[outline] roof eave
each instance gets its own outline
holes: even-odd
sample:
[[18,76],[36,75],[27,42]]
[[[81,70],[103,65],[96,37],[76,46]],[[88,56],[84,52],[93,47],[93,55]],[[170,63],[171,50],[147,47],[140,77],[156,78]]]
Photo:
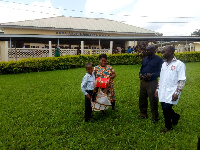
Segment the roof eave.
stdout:
[[68,39],[91,40],[99,40],[97,39],[106,40],[115,40],[132,41],[137,40],[139,41],[144,40],[148,40],[165,41],[196,41],[200,41],[200,37],[184,36],[143,36],[137,37],[139,36],[124,36],[120,37],[112,36],[73,36],[55,35],[8,35],[2,34],[4,35],[0,35],[0,39],[2,38],[6,39],[15,38],[34,38],[49,39]]
[[90,32],[99,33],[99,32],[107,34],[117,34],[122,35],[120,34],[131,35],[147,35],[162,36],[162,34],[160,33],[155,33],[157,32],[153,33],[154,32],[150,33],[134,32],[124,32],[110,31],[96,30],[80,29],[67,28],[63,28],[47,27],[41,27],[29,26],[25,26],[9,25],[0,25],[0,29],[10,28],[23,29],[27,29],[42,30],[54,30],[61,31],[65,30],[65,31],[84,32]]

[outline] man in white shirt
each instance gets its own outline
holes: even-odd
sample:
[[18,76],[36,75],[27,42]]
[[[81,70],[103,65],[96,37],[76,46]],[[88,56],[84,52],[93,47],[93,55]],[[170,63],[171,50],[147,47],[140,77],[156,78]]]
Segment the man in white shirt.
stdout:
[[161,70],[159,83],[156,91],[155,94],[156,97],[159,97],[159,101],[161,102],[162,110],[163,108],[163,113],[165,120],[165,129],[160,132],[165,133],[168,131],[172,129],[172,125],[177,125],[180,118],[180,115],[174,112],[172,108],[172,106],[177,104],[182,90],[185,84],[186,77],[185,75],[185,71],[186,69],[184,63],[174,57],[174,52],[175,50],[173,46],[168,45],[166,45],[162,52],[163,56],[166,60],[163,64]]

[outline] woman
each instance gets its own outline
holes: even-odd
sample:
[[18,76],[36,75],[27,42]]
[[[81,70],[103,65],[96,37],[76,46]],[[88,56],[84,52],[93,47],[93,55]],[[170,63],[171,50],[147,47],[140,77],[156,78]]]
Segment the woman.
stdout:
[[55,57],[60,57],[60,49],[58,45],[56,45],[55,52]]
[[[107,65],[107,56],[106,54],[102,54],[100,56],[99,55],[100,65],[94,67],[94,74],[96,78],[99,77],[103,78],[107,78],[111,81],[110,82],[107,88],[105,89],[101,89],[101,91],[105,94],[106,94],[110,101],[112,105],[112,109],[116,111],[118,111],[115,108],[115,99],[116,101],[115,97],[114,84],[113,79],[114,79],[116,75],[114,69],[109,65]],[[104,110],[101,109],[97,109],[93,107],[93,110],[101,110],[104,115]],[[103,108],[107,109],[106,108],[108,105]],[[97,96],[98,98],[98,93]],[[100,106],[102,105],[101,103]],[[97,104],[97,101],[96,102]]]

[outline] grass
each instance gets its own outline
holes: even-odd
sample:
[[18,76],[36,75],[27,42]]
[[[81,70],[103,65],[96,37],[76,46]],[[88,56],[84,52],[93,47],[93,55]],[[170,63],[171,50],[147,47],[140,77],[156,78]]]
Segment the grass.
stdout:
[[139,82],[138,73],[141,65],[119,66],[113,66],[117,75],[115,79],[115,87],[117,100],[116,107],[119,111],[114,113],[111,109],[106,111],[106,114],[103,118],[99,112],[94,112],[92,121],[88,123],[84,123],[84,97],[80,88],[80,84],[85,73],[84,68],[24,74],[10,75],[0,75],[0,149],[90,149],[159,149],[163,150],[174,149],[187,149],[189,150],[197,148],[197,138],[200,134],[200,121],[199,117],[200,111],[200,98],[199,94],[200,84],[200,62],[196,63],[186,63],[187,71],[186,70],[187,79],[186,85],[183,91],[178,105],[174,107],[175,111],[181,114],[181,118],[179,124],[171,131],[164,135],[160,134],[160,129],[164,127],[164,120],[160,104],[159,107],[160,121],[156,124],[151,124],[151,119],[143,120],[139,119],[138,99],[139,93]]

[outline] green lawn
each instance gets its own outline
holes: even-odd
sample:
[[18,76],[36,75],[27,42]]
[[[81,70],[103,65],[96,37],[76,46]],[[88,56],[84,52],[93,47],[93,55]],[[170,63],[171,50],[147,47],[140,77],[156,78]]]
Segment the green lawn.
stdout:
[[54,71],[12,75],[0,75],[0,149],[80,149],[158,149],[163,150],[174,149],[197,149],[197,138],[200,134],[200,98],[199,94],[200,84],[200,62],[196,63],[186,63],[187,70],[186,72],[187,78],[186,85],[183,91],[178,105],[174,107],[175,111],[181,114],[180,122],[174,129],[164,135],[160,134],[160,129],[164,127],[164,118],[159,104],[160,121],[156,124],[151,124],[151,119],[143,120],[139,119],[138,99],[139,93],[139,82],[138,73],[141,65],[125,66],[113,66],[117,75],[115,79],[115,87],[117,100],[116,107],[119,111],[114,113],[111,109],[106,111],[106,114],[103,118],[99,112],[94,112],[92,121],[88,123],[84,123],[84,97],[81,91],[80,86],[82,79],[85,74],[85,68]]

